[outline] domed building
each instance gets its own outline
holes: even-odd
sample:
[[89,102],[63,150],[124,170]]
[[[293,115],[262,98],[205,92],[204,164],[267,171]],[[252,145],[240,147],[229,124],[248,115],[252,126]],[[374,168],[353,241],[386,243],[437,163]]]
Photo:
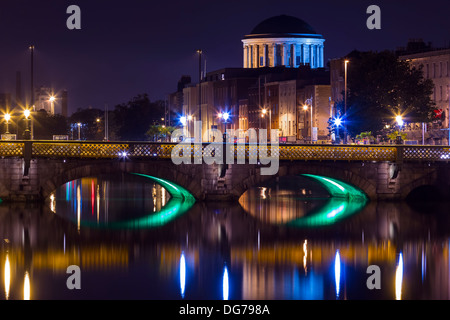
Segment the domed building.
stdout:
[[313,27],[304,21],[295,17],[284,15],[280,15],[265,20],[258,24],[251,32],[242,39],[243,45],[244,68],[256,68],[282,66],[294,68],[304,65],[308,65],[312,68],[324,68],[324,44],[325,40],[322,35],[318,34]]

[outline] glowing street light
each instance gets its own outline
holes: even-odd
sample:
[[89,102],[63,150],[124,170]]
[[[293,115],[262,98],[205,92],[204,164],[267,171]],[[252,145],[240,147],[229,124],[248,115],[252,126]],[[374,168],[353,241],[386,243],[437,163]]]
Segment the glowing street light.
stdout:
[[401,115],[397,115],[396,117],[396,121],[400,129],[402,127],[404,123],[403,119]]
[[77,123],[78,129],[78,140],[81,140],[81,123]]
[[334,123],[336,127],[336,142],[339,144],[340,143],[339,138],[339,127],[342,123],[342,121],[340,117],[338,117],[334,119]]
[[9,122],[11,118],[11,115],[8,113],[4,115],[4,118],[6,122],[6,134],[9,134]]
[[308,103],[310,104],[310,118],[311,142],[312,145],[313,141],[313,111],[312,100],[312,96],[311,98],[306,100],[304,106],[303,105],[303,110],[306,112],[308,109],[309,108]]
[[24,110],[24,114],[26,123],[26,128],[24,134],[24,139],[26,140],[30,140],[31,138],[31,134],[30,130],[29,121],[30,115],[31,113],[29,109],[25,109],[27,110]]
[[225,112],[225,114],[224,112],[222,116],[225,121],[227,121],[228,120],[230,116],[228,112]]
[[181,116],[180,119],[180,123],[184,126],[186,126],[187,118],[186,116]]

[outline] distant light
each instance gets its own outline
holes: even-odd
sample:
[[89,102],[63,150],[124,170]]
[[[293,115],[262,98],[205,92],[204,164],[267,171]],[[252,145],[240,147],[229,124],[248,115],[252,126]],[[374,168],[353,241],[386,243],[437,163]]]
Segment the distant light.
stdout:
[[303,109],[305,112],[308,108],[308,106],[306,105],[305,106],[304,104]]
[[8,113],[4,115],[4,117],[7,122],[11,119],[11,115]]
[[262,113],[265,115],[267,113],[267,109],[262,109]]
[[77,123],[78,127],[81,127],[81,123]]
[[100,119],[98,118],[97,117],[96,122],[100,122]]
[[53,102],[57,99],[53,96],[51,96],[49,99],[50,102]]
[[193,119],[192,115],[189,115],[187,119],[190,121]]
[[222,112],[221,114],[220,112],[218,115],[218,118],[222,118],[223,116]]
[[223,112],[223,118],[226,122],[228,120],[230,116],[229,113],[225,112],[224,114]]
[[336,126],[340,126],[342,122],[343,121],[339,118],[336,118],[334,121],[334,122]]
[[119,156],[123,157],[127,157],[128,153],[127,155],[127,152],[123,151],[124,152],[120,152],[119,155]]
[[403,126],[404,122],[401,115],[397,115],[399,116],[396,116],[396,121],[399,126]]
[[186,125],[187,119],[185,116],[181,116],[180,119],[180,121],[183,126]]
[[28,118],[30,115],[30,110],[28,109],[27,108],[24,112],[25,117]]

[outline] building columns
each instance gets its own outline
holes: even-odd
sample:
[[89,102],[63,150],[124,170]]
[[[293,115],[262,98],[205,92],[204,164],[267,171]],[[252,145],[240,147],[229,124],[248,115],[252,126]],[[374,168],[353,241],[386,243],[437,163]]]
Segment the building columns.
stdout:
[[297,67],[296,62],[296,46],[295,44],[291,44],[291,65],[293,68]]
[[276,49],[277,51],[277,45],[275,44],[273,44],[273,65],[271,66],[275,67],[277,62],[276,55],[277,57]]

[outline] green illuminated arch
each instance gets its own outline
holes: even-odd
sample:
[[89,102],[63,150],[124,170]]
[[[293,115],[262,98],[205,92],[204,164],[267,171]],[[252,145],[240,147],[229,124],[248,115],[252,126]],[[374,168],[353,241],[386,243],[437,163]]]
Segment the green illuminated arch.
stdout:
[[336,179],[331,178],[317,175],[307,174],[302,174],[302,176],[308,177],[319,182],[323,186],[325,187],[332,197],[352,199],[360,199],[367,200],[367,197],[363,191],[351,185]]
[[164,225],[185,213],[192,207],[195,202],[195,198],[184,188],[176,184],[163,179],[143,174],[133,173],[133,174],[148,178],[158,183],[170,193],[171,198],[167,204],[158,212],[150,214],[141,218],[127,221],[105,224],[97,224],[90,222],[83,223],[83,225],[88,226],[114,228],[130,229],[159,227]]
[[298,227],[315,227],[331,225],[338,221],[354,214],[364,208],[368,201],[368,198],[364,192],[355,187],[341,181],[332,178],[308,174],[304,174],[302,175],[315,180],[325,187],[332,197],[327,203],[310,214],[301,218],[295,220],[289,223],[290,225]]

